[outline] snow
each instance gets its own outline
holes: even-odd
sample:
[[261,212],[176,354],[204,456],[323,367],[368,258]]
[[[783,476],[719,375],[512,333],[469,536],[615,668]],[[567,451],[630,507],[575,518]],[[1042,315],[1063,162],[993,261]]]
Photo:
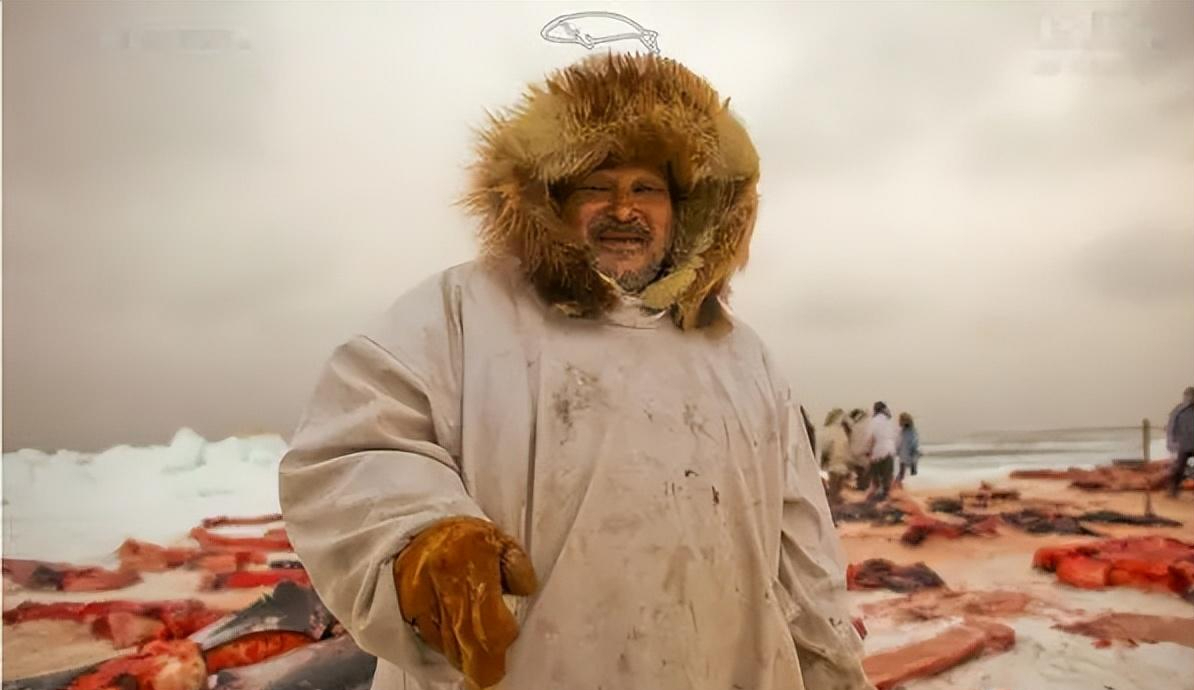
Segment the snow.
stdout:
[[[1064,469],[1076,467],[1089,469],[1115,458],[1139,458],[1141,449],[1140,432],[1136,430],[1093,430],[1082,439],[1065,439],[1066,432],[1056,432],[1061,439],[1051,440],[1040,432],[1030,435],[1009,434],[1005,437],[940,444],[922,443],[923,456],[918,464],[918,476],[904,479],[908,488],[927,489],[977,485],[981,480],[997,483],[1016,470]],[[1154,460],[1172,457],[1165,447],[1165,439],[1154,433],[1150,446],[1150,458]]]
[[62,450],[52,454],[34,450],[21,450],[3,455],[3,547],[5,556],[82,563],[114,563],[113,552],[127,536],[167,544],[180,540],[205,517],[221,514],[245,515],[278,512],[277,467],[287,443],[277,435],[230,438],[211,443],[187,427],[178,431],[168,445],[142,447],[118,446],[94,455]]
[[[166,446],[118,446],[94,455],[65,450],[50,454],[33,449],[3,454],[3,545],[5,556],[87,563],[113,563],[113,552],[127,536],[167,544],[183,538],[204,517],[220,514],[248,515],[279,511],[276,470],[287,443],[278,435],[227,438],[217,442],[208,441],[189,428],[182,428]],[[989,434],[942,444],[925,443],[918,476],[905,478],[909,489],[973,485],[982,480],[998,482],[1014,469],[1088,467],[1111,458],[1139,455],[1139,432],[1128,430],[1093,430],[1086,432],[1045,432]],[[1151,450],[1153,459],[1167,457],[1163,439],[1154,437]]]

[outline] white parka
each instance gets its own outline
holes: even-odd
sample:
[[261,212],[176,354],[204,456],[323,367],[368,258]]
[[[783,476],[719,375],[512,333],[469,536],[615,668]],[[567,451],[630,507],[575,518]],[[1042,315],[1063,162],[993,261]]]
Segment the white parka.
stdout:
[[869,453],[873,442],[873,435],[871,429],[871,416],[864,416],[853,424],[849,440],[850,446],[850,464],[856,468],[867,468],[870,463]]
[[896,422],[891,418],[890,414],[874,414],[870,419],[868,429],[871,438],[870,443],[869,457],[872,462],[877,462],[889,457],[894,457],[897,453],[900,430]]
[[465,688],[461,675],[421,642],[400,614],[391,572],[393,558],[421,528],[448,515],[472,515],[490,520],[525,546],[542,583],[537,596],[509,600],[523,629],[508,658],[507,690],[861,690],[869,687],[859,664],[861,645],[845,601],[844,563],[807,436],[788,387],[758,338],[740,321],[729,332],[682,331],[669,319],[625,305],[593,320],[571,319],[550,307],[511,267],[470,263],[431,278],[398,300],[383,318],[334,351],[280,468],[280,496],[291,539],[319,594],[364,650],[379,657],[376,690]]

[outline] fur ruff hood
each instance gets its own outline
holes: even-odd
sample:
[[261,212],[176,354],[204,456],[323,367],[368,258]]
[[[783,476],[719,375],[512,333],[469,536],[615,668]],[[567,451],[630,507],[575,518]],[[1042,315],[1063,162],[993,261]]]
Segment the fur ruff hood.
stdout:
[[589,57],[550,75],[545,83],[531,86],[518,105],[504,114],[490,114],[489,126],[481,132],[477,161],[464,205],[481,219],[482,258],[514,257],[520,261],[522,271],[544,299],[571,316],[593,318],[619,303],[620,288],[597,270],[594,253],[566,229],[552,189],[585,175],[608,161],[665,165],[673,183],[674,231],[672,250],[662,276],[644,290],[641,297],[647,307],[670,310],[675,323],[685,329],[710,325],[722,314],[718,299],[727,297],[730,275],[745,265],[757,210],[758,157],[747,132],[708,83],[675,60],[649,55],[608,54]]

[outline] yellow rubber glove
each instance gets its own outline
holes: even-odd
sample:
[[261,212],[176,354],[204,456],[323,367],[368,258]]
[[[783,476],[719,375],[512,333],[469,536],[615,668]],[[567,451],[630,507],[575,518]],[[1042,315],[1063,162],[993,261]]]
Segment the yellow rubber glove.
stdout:
[[539,586],[528,555],[516,542],[487,521],[470,517],[456,517],[438,522],[419,533],[394,561],[393,572],[402,616],[414,627],[427,645],[443,655],[472,682],[483,689],[495,685],[505,676],[505,653],[518,636],[518,624],[502,599],[503,593],[525,596],[533,595]]

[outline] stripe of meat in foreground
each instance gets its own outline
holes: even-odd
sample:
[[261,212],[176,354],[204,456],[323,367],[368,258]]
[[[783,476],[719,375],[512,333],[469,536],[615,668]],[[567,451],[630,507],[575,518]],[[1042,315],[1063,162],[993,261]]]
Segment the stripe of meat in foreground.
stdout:
[[216,676],[212,690],[367,690],[371,685],[376,665],[376,658],[360,650],[349,635],[341,636],[306,646],[255,665],[221,671]]

